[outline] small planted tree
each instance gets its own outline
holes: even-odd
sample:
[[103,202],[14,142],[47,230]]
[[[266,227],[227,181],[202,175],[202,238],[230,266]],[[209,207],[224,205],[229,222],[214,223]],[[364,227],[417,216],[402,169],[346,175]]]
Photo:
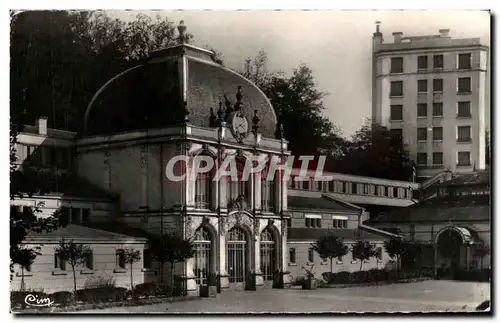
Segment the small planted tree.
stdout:
[[174,269],[176,264],[184,261],[193,257],[195,253],[194,243],[191,240],[182,238],[183,237],[175,233],[168,233],[159,238],[151,242],[153,258],[162,264],[169,263],[171,271],[171,284],[174,285]]
[[76,277],[75,268],[85,262],[88,256],[92,252],[90,247],[88,245],[75,243],[73,240],[66,242],[64,239],[59,242],[58,248],[57,246],[56,251],[60,255],[61,259],[68,262],[72,269],[74,288],[74,292],[75,302],[77,299],[77,292]]
[[384,247],[387,253],[391,258],[396,260],[397,264],[397,271],[399,272],[401,268],[401,258],[404,252],[405,248],[405,242],[400,238],[398,238],[394,237],[389,240],[384,242]]
[[134,249],[125,249],[124,252],[124,260],[126,264],[129,264],[130,270],[130,281],[131,291],[135,290],[134,289],[133,280],[133,264],[141,260],[141,257],[140,250]]
[[360,265],[360,272],[362,269],[363,263],[364,261],[376,256],[377,254],[376,248],[375,245],[369,243],[368,241],[359,240],[353,245],[352,250],[353,258],[356,259],[360,260],[361,264]]
[[331,234],[326,235],[318,238],[316,242],[312,246],[314,251],[315,251],[319,254],[321,258],[328,258],[330,261],[330,273],[334,272],[333,271],[333,259],[340,259],[348,253],[348,247],[344,244],[342,239]]
[[35,249],[26,248],[20,247],[22,248],[19,248],[15,251],[17,254],[15,258],[16,260],[16,264],[20,266],[21,270],[21,291],[24,291],[25,287],[24,275],[25,271],[25,270],[29,270],[34,261],[38,254],[39,256],[40,254],[35,247]]

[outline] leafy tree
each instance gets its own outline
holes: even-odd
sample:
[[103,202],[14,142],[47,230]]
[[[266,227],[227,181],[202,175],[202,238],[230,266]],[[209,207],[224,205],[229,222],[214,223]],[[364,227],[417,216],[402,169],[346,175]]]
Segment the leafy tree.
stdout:
[[35,249],[25,248],[27,247],[22,247],[18,249],[15,251],[19,254],[14,257],[16,259],[16,263],[20,266],[21,270],[21,290],[22,292],[25,288],[24,276],[25,270],[30,270],[31,266],[33,263],[35,259],[40,253],[38,252],[39,248]]
[[418,241],[405,241],[403,253],[401,258],[401,262],[402,267],[410,269],[416,268],[417,264],[423,253],[425,246],[422,242]]
[[283,125],[285,138],[289,141],[290,150],[296,154],[316,154],[335,151],[344,143],[339,131],[331,121],[323,115],[324,106],[322,100],[326,94],[317,90],[312,70],[304,64],[299,65],[288,78],[283,71],[269,71],[267,67],[268,57],[262,49],[255,57],[246,59],[241,74],[255,83],[266,95],[270,100],[279,118],[279,122]]
[[397,180],[411,180],[413,173],[413,168],[407,152],[405,150],[401,137],[394,132],[378,124],[367,123],[359,130],[355,134],[349,144],[344,146],[343,152],[336,157],[332,165],[334,171],[342,173],[371,177],[392,179]]
[[402,240],[404,239],[398,238],[391,238],[391,239],[384,242],[384,247],[387,253],[392,259],[396,258],[397,264],[397,268],[398,272],[400,271],[401,267],[401,258],[405,250],[405,241]]
[[369,243],[369,241],[358,240],[353,246],[352,249],[353,258],[356,259],[360,260],[360,272],[362,269],[363,263],[364,261],[377,256],[377,251],[375,245]]
[[157,260],[161,264],[162,268],[165,263],[169,263],[170,265],[171,280],[170,282],[173,287],[174,285],[174,272],[175,264],[183,262],[187,259],[194,257],[195,251],[193,242],[190,240],[182,238],[181,236],[175,233],[168,233],[160,237],[151,241],[151,250],[153,259]]
[[132,292],[134,290],[133,279],[133,264],[141,260],[140,250],[134,249],[125,249],[124,252],[124,262],[130,265],[130,284]]
[[56,253],[59,253],[60,259],[68,262],[72,268],[74,288],[74,293],[75,301],[77,298],[77,291],[76,278],[75,267],[83,264],[86,262],[87,258],[92,252],[90,246],[83,244],[77,244],[72,240],[66,243],[64,239],[59,242],[59,244],[56,248]]
[[333,273],[333,259],[338,258],[339,260],[348,253],[348,246],[344,245],[343,241],[344,240],[331,234],[326,235],[318,238],[316,242],[312,246],[314,251],[315,251],[319,254],[321,258],[328,258],[330,261],[330,272]]

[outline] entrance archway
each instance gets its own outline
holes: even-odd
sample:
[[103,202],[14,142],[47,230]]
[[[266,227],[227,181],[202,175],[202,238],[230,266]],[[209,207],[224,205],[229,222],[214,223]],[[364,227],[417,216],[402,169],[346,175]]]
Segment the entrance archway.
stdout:
[[270,229],[267,228],[262,231],[260,238],[260,264],[262,275],[264,281],[272,281],[274,278],[274,273],[276,269],[276,255],[277,251],[276,246],[276,240],[273,234]]
[[439,231],[435,239],[438,265],[441,271],[447,272],[447,275],[453,275],[454,272],[461,267],[467,267],[469,262],[468,246],[474,242],[470,231],[466,228],[454,226],[448,226]]
[[227,260],[229,279],[229,283],[243,283],[245,282],[247,267],[248,269],[247,258],[247,236],[245,232],[242,228],[236,227],[228,231],[227,237]]
[[200,285],[201,284],[207,284],[208,275],[213,272],[213,249],[214,251],[212,240],[213,237],[210,231],[205,227],[201,227],[196,231],[193,244],[194,242],[195,252],[194,274],[196,277],[196,283]]

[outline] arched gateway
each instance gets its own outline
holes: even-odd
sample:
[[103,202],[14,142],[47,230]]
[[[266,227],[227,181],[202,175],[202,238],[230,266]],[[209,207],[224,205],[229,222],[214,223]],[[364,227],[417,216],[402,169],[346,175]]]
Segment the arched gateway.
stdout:
[[227,260],[229,279],[229,283],[245,283],[246,273],[248,269],[247,257],[248,247],[247,239],[245,231],[241,228],[235,227],[228,232],[227,237]]

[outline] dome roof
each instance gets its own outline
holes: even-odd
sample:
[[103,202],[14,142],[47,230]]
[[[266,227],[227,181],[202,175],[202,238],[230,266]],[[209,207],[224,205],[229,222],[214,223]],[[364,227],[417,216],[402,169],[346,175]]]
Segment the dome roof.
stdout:
[[84,136],[108,135],[118,133],[171,126],[183,121],[185,116],[184,106],[189,113],[188,117],[189,123],[197,126],[210,127],[211,107],[215,114],[225,94],[234,104],[238,87],[241,86],[243,92],[242,111],[250,121],[255,109],[260,119],[260,131],[264,137],[274,137],[277,123],[276,115],[270,102],[263,92],[253,83],[241,75],[214,62],[212,52],[184,44],[153,52],[145,63],[130,69],[109,80],[95,95],[88,107],[85,115]]

